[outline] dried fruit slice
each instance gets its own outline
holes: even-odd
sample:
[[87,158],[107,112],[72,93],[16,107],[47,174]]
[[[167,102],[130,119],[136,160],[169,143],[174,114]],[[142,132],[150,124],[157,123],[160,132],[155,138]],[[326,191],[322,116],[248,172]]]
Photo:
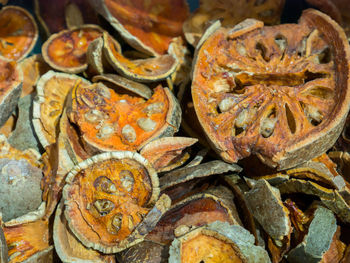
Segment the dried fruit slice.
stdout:
[[97,251],[92,249],[87,248],[82,244],[79,241],[70,230],[68,226],[68,223],[63,213],[64,206],[62,201],[58,206],[56,212],[54,221],[53,232],[53,238],[56,252],[60,258],[63,262],[74,262],[97,263],[114,263],[115,259],[114,255],[104,255]]
[[42,54],[45,61],[53,68],[57,70],[69,73],[79,73],[84,71],[88,67],[86,55],[87,50],[90,43],[91,42],[102,35],[103,30],[99,27],[95,25],[83,25],[83,26],[67,30],[60,31],[59,33],[54,34],[47,40],[45,42],[42,47]]
[[37,96],[33,104],[33,124],[38,138],[43,147],[50,145],[56,141],[57,133],[56,129],[60,117],[62,113],[67,95],[71,91],[73,87],[78,86],[86,87],[90,85],[90,82],[82,78],[75,75],[55,72],[50,70],[39,79],[36,86]]
[[71,99],[71,110],[67,111],[68,116],[71,122],[77,125],[81,133],[82,140],[85,144],[85,149],[91,152],[102,151],[125,150],[137,150],[150,141],[160,137],[171,136],[178,130],[181,114],[179,106],[175,98],[169,90],[160,86],[154,89],[154,93],[150,99],[146,101],[142,98],[117,93],[113,90],[108,88],[100,83],[98,83],[86,88],[79,86],[72,90]]
[[220,20],[223,26],[228,27],[234,26],[246,18],[253,18],[258,19],[269,25],[278,24],[283,10],[285,0],[250,0],[246,1],[242,0],[222,0],[216,1],[204,0],[200,0],[200,4],[198,9],[184,22],[183,28],[186,39],[191,45],[196,46],[204,31],[209,22],[215,20]]
[[[3,230],[2,226],[0,223],[0,261],[1,263],[5,263],[8,262],[8,250],[7,246],[6,241]],[[1,219],[0,222],[1,223]]]
[[331,147],[341,132],[349,107],[350,94],[348,86],[350,49],[342,29],[326,15],[316,10],[305,10],[298,24],[263,27],[260,21],[246,20],[232,29],[223,28],[217,31],[206,40],[198,52],[193,75],[192,92],[195,109],[199,120],[214,149],[228,162],[235,162],[254,153],[267,165],[281,169],[293,167],[323,153]]
[[111,24],[124,38],[128,43],[136,49],[152,55],[158,55],[165,54],[172,39],[182,35],[182,24],[187,17],[189,12],[187,2],[183,0],[177,0],[165,1],[155,0],[146,2],[139,0],[130,2],[125,0],[89,0],[100,14],[104,16]]
[[20,7],[14,6],[7,6],[2,8],[0,12],[0,56],[5,57],[6,59],[18,61],[22,59],[28,55],[34,47],[36,43],[38,36],[38,29],[35,21],[31,14],[24,9]]
[[15,61],[10,62],[0,59],[0,92],[1,90],[0,97],[0,128],[4,124],[11,115],[14,110],[15,109],[22,90],[23,75],[21,70]]
[[[197,142],[197,139],[185,137],[165,137],[158,139],[151,142],[146,145],[141,149],[140,154],[144,157],[149,161],[150,161],[153,166],[157,171],[157,172],[162,171],[168,166],[173,164],[183,156],[183,151],[188,147],[192,145]],[[173,168],[177,167],[172,166]]]
[[208,263],[221,262],[249,263],[258,262],[271,262],[267,253],[262,247],[254,245],[255,239],[247,230],[240,226],[234,225],[229,225],[228,223],[216,222],[206,226],[195,229],[177,239],[172,242],[169,253],[170,254],[169,263],[191,263],[204,262]]
[[162,215],[170,206],[170,198],[164,195],[159,198],[158,178],[155,171],[146,159],[136,153],[125,151],[121,152],[111,152],[93,156],[74,167],[71,172],[67,175],[66,184],[63,191],[63,195],[65,202],[65,216],[73,233],[86,247],[90,247],[105,253],[115,253],[142,241],[146,234],[151,231]]
[[121,74],[129,78],[146,82],[155,81],[164,79],[174,72],[178,66],[178,62],[173,56],[169,55],[164,55],[153,58],[140,59],[136,60],[130,60],[122,55],[120,51],[119,52],[115,46],[115,42],[111,36],[110,37],[106,31],[103,35],[104,43],[104,54],[107,60],[112,67]]
[[73,5],[75,8],[73,15],[73,19],[77,19],[77,15],[86,24],[98,24],[98,19],[97,14],[91,6],[86,0],[72,0],[66,1],[44,0],[35,0],[34,3],[35,14],[45,31],[48,37],[51,34],[56,33],[62,30],[69,28],[71,16],[67,20],[67,15],[70,16],[73,14],[68,14]]

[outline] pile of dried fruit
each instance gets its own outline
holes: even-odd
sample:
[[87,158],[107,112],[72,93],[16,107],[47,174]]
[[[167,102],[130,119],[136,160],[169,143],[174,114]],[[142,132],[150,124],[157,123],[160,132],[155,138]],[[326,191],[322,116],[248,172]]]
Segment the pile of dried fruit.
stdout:
[[[6,5],[8,1],[0,1],[0,80],[0,263],[11,262],[207,263],[222,262],[263,263],[298,262],[350,263],[350,109],[350,5],[347,0],[297,1],[316,9],[304,9],[297,23],[279,23],[289,1],[281,0],[200,0],[199,8],[191,14],[186,0],[67,0],[63,1],[33,0],[34,16],[20,6]],[[29,56],[38,41],[39,31],[44,39],[40,54]]]

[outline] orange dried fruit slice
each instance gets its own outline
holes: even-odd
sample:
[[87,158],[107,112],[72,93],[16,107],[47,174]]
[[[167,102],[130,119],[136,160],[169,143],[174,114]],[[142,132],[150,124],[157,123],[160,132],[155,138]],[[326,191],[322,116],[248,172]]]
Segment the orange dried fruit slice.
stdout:
[[7,121],[16,107],[18,101],[22,90],[23,75],[21,70],[15,61],[9,62],[0,58],[0,118],[0,127]]
[[0,12],[0,56],[5,57],[6,59],[18,61],[24,58],[31,52],[35,45],[38,37],[38,29],[35,21],[31,14],[23,8],[15,6],[7,6],[2,8]]
[[123,56],[116,46],[115,42],[111,36],[110,37],[106,31],[103,35],[104,43],[104,55],[111,66],[119,73],[127,77],[135,80],[139,80],[144,82],[148,82],[161,80],[166,78],[176,70],[178,63],[174,57],[170,55],[165,54],[154,58],[147,58],[143,59],[131,60]]
[[146,2],[139,0],[130,2],[125,0],[91,0],[90,2],[94,5],[97,11],[108,20],[111,24],[123,37],[128,43],[136,49],[152,55],[160,55],[165,54],[172,39],[182,35],[182,24],[188,16],[189,12],[187,2],[183,0],[162,1],[156,0]]
[[74,234],[86,247],[95,249],[105,253],[115,253],[142,241],[145,235],[152,230],[162,215],[170,206],[170,199],[165,195],[159,197],[158,176],[149,162],[139,154],[127,151],[103,153],[92,157],[76,165],[67,176],[63,194],[65,202],[65,216],[68,222],[70,229]]
[[214,149],[228,162],[235,162],[254,153],[267,165],[281,170],[295,166],[322,154],[332,146],[342,130],[349,108],[350,95],[348,62],[350,57],[350,49],[343,31],[330,17],[316,10],[305,10],[298,24],[263,27],[260,21],[249,19],[244,21],[232,29],[221,28],[206,40],[198,52],[193,76],[192,91],[194,106],[199,120]]
[[80,73],[87,69],[88,66],[87,61],[86,54],[89,44],[94,40],[102,35],[103,30],[99,27],[95,25],[84,25],[79,27],[61,31],[58,33],[52,35],[45,42],[42,46],[42,54],[45,61],[53,68],[57,70],[69,73]]
[[222,0],[218,1],[200,0],[199,8],[183,23],[183,28],[186,39],[191,45],[196,46],[199,40],[203,34],[210,21],[216,20],[220,20],[224,27],[232,27],[247,18],[253,18],[258,19],[269,25],[278,24],[284,7],[285,0],[250,0],[246,1],[242,0]]
[[90,82],[82,78],[72,74],[61,73],[50,71],[39,78],[36,86],[37,94],[33,106],[33,123],[36,134],[43,147],[45,147],[55,142],[57,136],[56,128],[63,110],[66,98],[75,85],[86,87],[90,85]]
[[85,144],[85,149],[92,152],[101,151],[126,150],[131,150],[135,151],[141,148],[150,141],[160,137],[172,136],[178,129],[181,116],[181,112],[176,99],[168,89],[160,86],[156,87],[151,98],[146,101],[142,98],[125,94],[119,94],[113,90],[108,88],[101,83],[97,83],[87,88],[81,87],[77,87],[72,91],[71,98],[71,107],[69,112],[67,112],[69,118],[72,123],[76,124],[81,134],[81,138]]

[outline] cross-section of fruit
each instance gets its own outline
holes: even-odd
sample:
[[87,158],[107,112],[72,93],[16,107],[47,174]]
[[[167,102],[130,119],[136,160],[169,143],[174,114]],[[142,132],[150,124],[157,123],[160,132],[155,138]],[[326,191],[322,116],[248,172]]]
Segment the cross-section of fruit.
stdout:
[[4,57],[8,59],[17,61],[22,59],[28,55],[34,47],[38,37],[38,31],[36,23],[34,19],[31,14],[24,9],[16,6],[7,6],[1,9],[0,16],[0,56]]
[[299,23],[267,27],[257,20],[249,19],[244,21],[232,29],[220,28],[205,41],[197,54],[193,77],[192,92],[195,109],[200,122],[213,147],[225,161],[234,162],[255,153],[266,165],[283,169],[292,167],[322,154],[332,146],[342,130],[349,107],[350,96],[349,87],[349,67],[350,49],[343,30],[332,19],[320,12],[312,9],[304,11]]
[[76,124],[82,136],[82,140],[85,144],[85,148],[91,152],[121,150],[129,150],[136,151],[150,141],[160,137],[171,136],[178,130],[181,117],[181,111],[176,99],[168,89],[160,86],[156,87],[151,98],[147,100],[141,97],[124,94],[120,94],[113,90],[108,88],[101,83],[97,83],[86,88],[79,86],[72,90],[71,101],[71,107],[68,106],[67,114],[71,122]]
[[171,200],[165,195],[159,197],[158,176],[149,162],[139,154],[125,151],[100,154],[88,159],[74,167],[67,177],[67,183],[63,191],[63,195],[65,202],[65,216],[73,233],[85,246],[93,248],[105,253],[114,253],[142,241],[145,235],[152,230],[162,215],[170,206]]

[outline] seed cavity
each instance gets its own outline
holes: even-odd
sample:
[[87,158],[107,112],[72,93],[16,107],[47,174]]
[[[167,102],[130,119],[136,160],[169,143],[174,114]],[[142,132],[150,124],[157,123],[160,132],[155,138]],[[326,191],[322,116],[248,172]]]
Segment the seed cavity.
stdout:
[[156,122],[155,122],[149,118],[142,118],[138,119],[137,123],[140,128],[147,132],[153,131],[156,127]]
[[96,124],[97,123],[104,118],[104,113],[96,109],[92,109],[87,112],[86,112],[84,116],[86,121],[90,123]]
[[111,222],[112,226],[117,233],[121,228],[122,226],[122,222],[123,216],[121,213],[117,213],[119,214],[114,215]]
[[218,79],[218,80],[214,82],[213,86],[214,92],[218,93],[223,92],[229,92],[230,90],[230,86],[227,80],[222,78],[223,79]]
[[153,114],[160,113],[162,113],[163,112],[164,104],[163,102],[157,102],[153,103],[144,108],[143,112],[144,112],[149,116]]
[[131,232],[134,228],[134,221],[132,216],[130,214],[128,217],[128,227]]
[[278,46],[281,51],[281,52],[285,52],[285,50],[287,46],[287,40],[283,35],[279,34],[275,37],[275,42]]
[[272,108],[264,119],[262,119],[260,126],[260,133],[264,138],[268,138],[269,137],[273,134],[277,120],[276,112],[275,108]]
[[122,136],[130,143],[131,143],[135,142],[136,138],[136,133],[134,129],[131,125],[128,124],[124,126],[122,130]]
[[314,126],[315,126],[319,125],[322,121],[323,117],[319,110],[315,107],[311,105],[304,105],[304,112],[306,116],[306,117],[310,123]]
[[117,192],[117,189],[115,185],[108,177],[104,176],[99,176],[101,177],[96,178],[93,184],[96,190],[98,191],[102,191],[108,193],[113,193]]
[[218,106],[221,113],[226,112],[232,108],[237,102],[235,98],[231,97],[226,97],[228,98],[225,98],[220,102]]
[[109,200],[105,199],[99,199],[95,201],[94,204],[93,204],[97,211],[99,212],[100,216],[104,216],[111,212],[114,208],[115,207],[114,203]]
[[131,171],[127,170],[122,170],[119,175],[120,177],[121,184],[124,189],[129,192],[131,192],[133,188],[135,180],[134,181],[134,177]]
[[245,56],[247,53],[246,49],[241,43],[237,43],[236,48],[237,52],[242,56]]
[[115,131],[113,126],[110,124],[104,124],[99,130],[98,135],[97,133],[97,138],[102,139],[107,139],[111,137],[111,136],[114,132]]

